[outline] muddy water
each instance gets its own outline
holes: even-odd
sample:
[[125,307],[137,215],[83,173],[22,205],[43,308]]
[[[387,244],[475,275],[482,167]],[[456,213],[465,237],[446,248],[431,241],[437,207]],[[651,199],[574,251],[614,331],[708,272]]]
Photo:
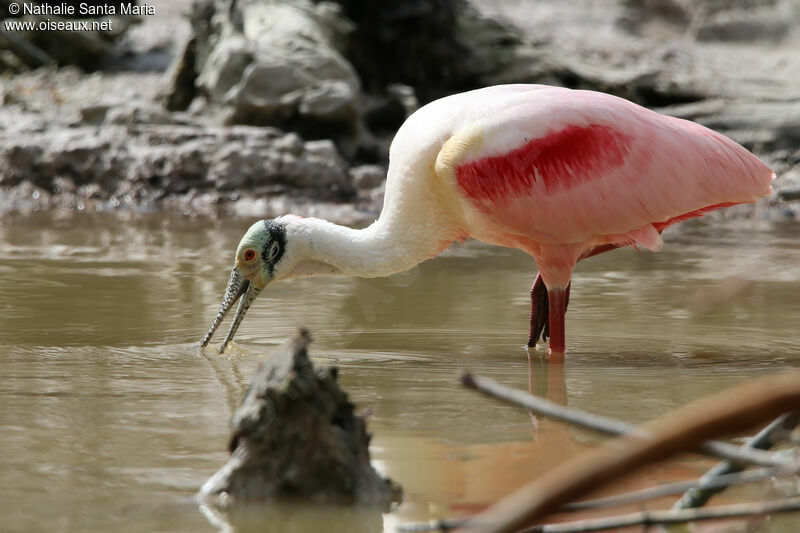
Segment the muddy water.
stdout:
[[[711,230],[699,223],[667,236],[665,250],[658,254],[623,250],[592,258],[577,268],[567,320],[568,359],[562,375],[533,358],[531,367],[521,346],[525,342],[528,287],[536,270],[524,254],[470,242],[403,274],[387,279],[363,280],[330,278],[275,284],[258,299],[241,328],[231,356],[200,352],[196,346],[216,311],[232,260],[233,249],[250,221],[220,223],[155,215],[58,217],[33,215],[5,220],[0,230],[0,531],[27,531],[215,531],[233,519],[237,531],[367,531],[392,530],[397,523],[471,513],[598,441],[594,435],[531,417],[459,388],[455,376],[465,368],[538,393],[593,412],[638,422],[735,383],[800,363],[800,250],[794,229],[733,221]],[[316,360],[341,366],[341,380],[360,408],[372,408],[373,456],[377,467],[405,486],[406,501],[391,513],[282,506],[227,518],[198,507],[192,495],[225,458],[227,423],[258,360],[294,331],[300,323],[312,328]],[[640,486],[701,473],[711,462],[686,456],[648,470],[625,485]],[[791,528],[797,517],[774,522]]]

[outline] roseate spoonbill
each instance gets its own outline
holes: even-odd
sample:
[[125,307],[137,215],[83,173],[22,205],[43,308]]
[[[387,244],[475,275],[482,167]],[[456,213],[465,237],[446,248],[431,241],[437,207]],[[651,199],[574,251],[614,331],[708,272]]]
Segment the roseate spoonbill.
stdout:
[[324,220],[287,215],[253,224],[241,240],[220,309],[201,345],[206,346],[229,309],[241,297],[234,319],[219,352],[223,352],[255,298],[268,283],[277,280],[319,275],[386,276],[407,269],[442,252],[455,241],[473,238],[492,244],[521,249],[533,257],[539,270],[531,290],[530,346],[534,346],[540,335],[550,336],[550,355],[564,355],[564,319],[573,269],[579,260],[620,246],[640,246],[656,252],[662,247],[661,231],[669,225],[726,206],[753,201],[769,193],[774,173],[751,153],[728,138],[690,121],[664,116],[620,98],[597,92],[536,85],[499,85],[445,97],[422,107],[405,121],[392,142],[383,209],[378,220],[365,229],[351,229]]

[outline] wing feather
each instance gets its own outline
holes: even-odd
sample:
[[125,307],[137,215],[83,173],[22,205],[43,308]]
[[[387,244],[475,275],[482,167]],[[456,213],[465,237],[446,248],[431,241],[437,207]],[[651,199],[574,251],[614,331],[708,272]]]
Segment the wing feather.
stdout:
[[649,248],[658,248],[663,227],[681,219],[702,214],[708,209],[752,201],[768,193],[774,174],[759,159],[728,138],[692,122],[661,115],[622,99],[600,93],[554,88],[504,93],[506,101],[487,106],[488,116],[474,116],[445,141],[436,160],[435,171],[455,188],[471,226],[513,232],[542,243],[577,243],[601,236],[625,236]]

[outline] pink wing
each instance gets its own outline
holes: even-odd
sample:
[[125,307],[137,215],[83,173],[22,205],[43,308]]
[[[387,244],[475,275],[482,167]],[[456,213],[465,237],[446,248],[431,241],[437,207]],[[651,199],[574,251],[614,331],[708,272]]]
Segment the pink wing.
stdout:
[[505,111],[477,121],[481,148],[454,160],[453,175],[466,212],[501,231],[520,235],[539,243],[561,244],[582,243],[605,236],[609,242],[627,237],[646,246],[661,229],[678,220],[698,216],[714,208],[752,201],[769,193],[774,174],[759,159],[728,138],[692,122],[663,116],[620,98],[600,93],[554,88],[538,88],[534,91],[512,93]]

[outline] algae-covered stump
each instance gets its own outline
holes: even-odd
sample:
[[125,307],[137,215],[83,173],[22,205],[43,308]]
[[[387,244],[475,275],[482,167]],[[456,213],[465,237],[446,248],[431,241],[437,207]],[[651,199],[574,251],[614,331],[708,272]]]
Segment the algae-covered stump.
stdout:
[[380,476],[370,464],[368,445],[370,440],[364,419],[354,414],[354,406],[337,382],[338,370],[334,367],[314,368],[308,356],[309,333],[302,328],[297,335],[286,343],[278,352],[261,363],[240,405],[233,417],[229,459],[202,487],[200,496],[220,504],[286,499],[300,501],[387,506],[400,499],[401,489],[397,484]]

